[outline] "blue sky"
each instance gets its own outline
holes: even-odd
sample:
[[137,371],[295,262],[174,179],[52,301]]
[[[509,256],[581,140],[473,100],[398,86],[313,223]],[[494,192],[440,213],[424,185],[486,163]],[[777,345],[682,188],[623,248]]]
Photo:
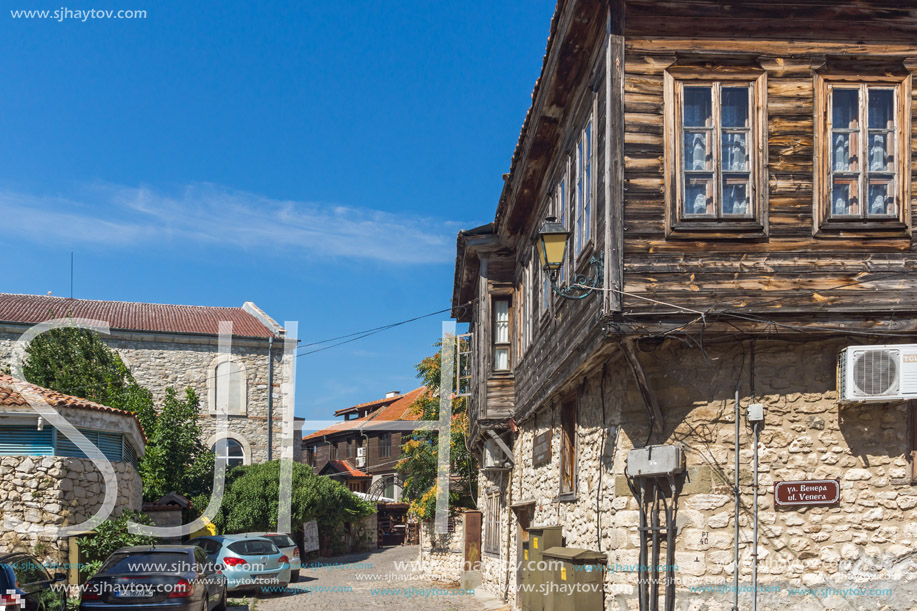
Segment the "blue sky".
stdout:
[[[14,20],[6,9],[59,9],[60,5],[24,0],[7,4],[0,16],[0,83],[0,217],[6,228],[0,241],[6,264],[0,292],[69,295],[69,252],[75,251],[75,298],[231,306],[252,300],[280,322],[297,319],[303,344],[374,327],[449,307],[456,231],[490,222],[541,64],[555,2],[544,0],[508,2],[185,2],[133,0],[81,2],[69,9],[147,9],[146,20]],[[434,317],[298,360],[297,415],[326,419],[332,410],[418,386],[413,365],[428,354],[440,333],[443,317]]]

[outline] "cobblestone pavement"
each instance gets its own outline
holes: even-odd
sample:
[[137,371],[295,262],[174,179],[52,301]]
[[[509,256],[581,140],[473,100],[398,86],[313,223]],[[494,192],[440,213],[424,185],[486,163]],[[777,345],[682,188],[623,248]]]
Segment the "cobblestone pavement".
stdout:
[[387,608],[393,610],[407,609],[423,611],[510,610],[502,602],[479,590],[474,594],[463,593],[456,584],[445,584],[424,579],[407,568],[397,568],[396,563],[417,561],[418,546],[398,546],[367,553],[319,559],[324,566],[303,569],[298,582],[291,583],[287,592],[275,594],[259,594],[255,611],[298,611],[302,609],[323,609],[346,610]]

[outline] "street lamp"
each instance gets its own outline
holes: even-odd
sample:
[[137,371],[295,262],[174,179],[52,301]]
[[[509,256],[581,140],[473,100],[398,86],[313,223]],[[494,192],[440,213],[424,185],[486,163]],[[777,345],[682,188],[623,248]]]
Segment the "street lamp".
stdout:
[[591,294],[603,285],[602,277],[604,272],[603,254],[590,257],[589,264],[594,270],[591,278],[582,273],[574,275],[569,286],[558,287],[556,282],[558,271],[562,268],[567,248],[567,243],[571,232],[567,231],[562,224],[557,222],[556,217],[548,216],[539,232],[536,246],[542,269],[549,274],[551,285],[555,293],[566,299],[583,299]]

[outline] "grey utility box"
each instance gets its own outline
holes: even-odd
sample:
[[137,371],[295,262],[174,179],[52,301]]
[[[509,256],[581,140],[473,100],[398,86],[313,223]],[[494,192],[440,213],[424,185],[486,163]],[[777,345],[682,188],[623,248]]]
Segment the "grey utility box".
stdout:
[[673,475],[683,472],[685,467],[684,452],[681,445],[652,445],[632,450],[628,453],[626,469],[627,475],[631,477],[655,477]]

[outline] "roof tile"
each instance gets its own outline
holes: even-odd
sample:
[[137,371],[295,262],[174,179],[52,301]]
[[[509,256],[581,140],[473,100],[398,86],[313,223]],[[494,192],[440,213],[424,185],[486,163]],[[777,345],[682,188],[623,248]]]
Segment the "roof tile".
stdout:
[[232,321],[234,336],[271,338],[272,332],[254,316],[239,307],[216,307],[73,299],[53,296],[10,294],[0,293],[0,322],[35,324],[56,318],[83,318],[105,321],[114,329],[175,333],[191,333],[217,335],[219,321]]

